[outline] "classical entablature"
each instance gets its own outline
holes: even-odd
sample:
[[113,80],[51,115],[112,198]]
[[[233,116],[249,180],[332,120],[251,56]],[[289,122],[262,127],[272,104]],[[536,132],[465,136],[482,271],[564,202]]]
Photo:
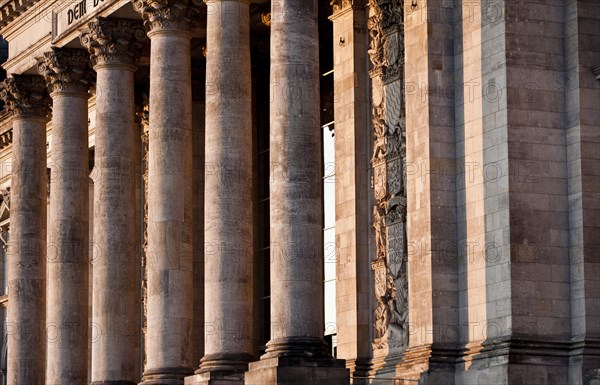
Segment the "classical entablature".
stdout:
[[13,20],[18,17],[30,7],[36,3],[36,0],[4,0],[0,5],[0,28],[4,27]]

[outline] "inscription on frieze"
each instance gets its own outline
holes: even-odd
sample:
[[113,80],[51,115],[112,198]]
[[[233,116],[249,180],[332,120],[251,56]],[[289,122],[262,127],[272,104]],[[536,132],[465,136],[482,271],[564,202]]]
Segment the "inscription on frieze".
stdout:
[[76,1],[68,1],[64,2],[64,8],[55,11],[53,15],[53,39],[57,39],[64,33],[78,28],[91,19],[101,10],[111,5],[120,5],[125,2],[122,0],[80,0]]

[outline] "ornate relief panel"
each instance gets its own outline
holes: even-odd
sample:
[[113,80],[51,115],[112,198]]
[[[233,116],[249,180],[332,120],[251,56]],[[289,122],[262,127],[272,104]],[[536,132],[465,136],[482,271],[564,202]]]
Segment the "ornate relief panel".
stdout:
[[405,128],[404,91],[403,0],[371,0],[369,4],[369,14],[368,25],[370,40],[368,52],[371,63],[370,75],[372,90],[371,106],[373,135],[371,164],[373,169],[373,194],[375,202],[373,209],[373,227],[375,235],[376,257],[370,264],[374,274],[374,291],[376,298],[374,317],[374,332],[373,349],[376,351],[384,349],[388,352],[403,350],[408,344],[408,313],[407,299],[408,291],[407,268],[405,172]]

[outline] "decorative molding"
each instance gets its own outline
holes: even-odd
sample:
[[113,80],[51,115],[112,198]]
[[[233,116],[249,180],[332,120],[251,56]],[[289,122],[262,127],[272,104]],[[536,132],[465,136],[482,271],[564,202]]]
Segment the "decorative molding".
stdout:
[[197,0],[132,0],[133,8],[143,17],[145,29],[149,32],[160,30],[171,30],[188,31],[197,26],[200,19],[200,5],[201,1]]
[[12,144],[13,136],[13,131],[11,127],[10,129],[0,133],[0,149],[4,149]]
[[13,75],[14,77],[5,79],[0,86],[0,97],[6,104],[7,109],[15,116],[22,117],[40,117],[44,118],[48,116],[50,112],[51,99],[48,94],[45,81],[42,76],[32,75]]
[[9,1],[4,1],[2,5],[0,5],[0,28],[4,27],[17,18],[29,8],[39,2],[35,0],[11,0]]
[[43,57],[38,59],[38,71],[45,79],[50,93],[59,92],[74,92],[87,93],[93,85],[93,80],[95,76],[89,65],[89,55],[87,51],[82,49],[60,48],[53,47],[51,51],[44,53]]
[[80,38],[82,44],[90,53],[90,58],[92,66],[112,64],[134,65],[142,51],[143,45],[147,38],[142,22],[128,19],[112,18],[99,17],[95,20],[88,23],[87,27],[81,31]]
[[373,134],[371,165],[373,169],[373,184],[375,205],[373,209],[373,227],[375,234],[375,259],[370,263],[374,274],[374,292],[377,300],[374,312],[374,336],[372,346],[374,350],[386,349],[392,353],[405,349],[408,344],[408,287],[407,264],[405,171],[405,126],[403,70],[403,2],[399,0],[372,0],[369,4],[369,16],[367,24],[370,38],[368,53],[372,66],[370,73],[372,86],[371,111]]
[[8,73],[24,73],[30,69],[37,67],[37,57],[43,55],[43,53],[51,48],[51,36],[47,35],[36,42],[24,50],[9,58],[2,66]]

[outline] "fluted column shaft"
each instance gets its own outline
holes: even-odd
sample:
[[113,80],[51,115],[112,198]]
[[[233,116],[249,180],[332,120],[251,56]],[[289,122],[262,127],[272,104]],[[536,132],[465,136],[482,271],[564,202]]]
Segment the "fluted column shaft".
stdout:
[[199,372],[244,372],[252,356],[253,345],[252,340],[253,245],[252,232],[252,136],[249,1],[229,0],[207,1],[207,43],[206,134],[205,263],[205,353]]
[[7,324],[8,342],[8,376],[7,385],[32,384],[44,384],[45,370],[45,351],[39,347],[45,345],[46,255],[47,176],[46,169],[46,126],[49,101],[44,80],[41,76],[16,75],[2,83],[1,93],[8,109],[13,113],[13,137],[12,152],[14,168],[12,174],[10,208],[11,213],[10,238],[7,251],[7,278],[9,295]]
[[190,30],[199,10],[189,1],[134,1],[134,8],[143,15],[151,42],[149,126],[149,173],[148,252],[147,257],[148,289],[146,351],[147,360],[143,378],[145,384],[183,384],[183,378],[193,372],[192,324],[193,318],[193,271],[192,250],[193,242],[192,221],[193,213],[192,190],[192,116]]
[[271,306],[272,338],[268,345],[267,356],[273,356],[294,354],[304,355],[315,349],[323,351],[323,271],[321,165],[319,90],[318,11],[316,0],[301,1],[283,0],[272,3],[271,40],[271,71],[272,99],[270,117],[271,130],[270,135],[271,175],[270,191],[271,213]]
[[90,76],[87,51],[83,50],[65,49],[56,49],[44,55],[39,65],[40,73],[45,76],[53,102],[52,126],[50,218],[48,244],[47,364],[46,385],[81,385],[88,380],[88,294],[89,268],[88,248],[89,230],[89,168],[88,135],[88,91]]
[[146,37],[141,23],[128,20],[100,18],[88,24],[81,36],[82,44],[90,51],[92,63],[97,74],[95,145],[95,163],[92,175],[94,182],[94,223],[92,320],[95,330],[101,334],[92,345],[92,384],[131,385],[136,384],[138,377],[140,313],[136,278],[139,274],[139,247],[136,243],[136,177],[139,168],[136,145],[134,85],[135,59],[141,49],[141,41]]

